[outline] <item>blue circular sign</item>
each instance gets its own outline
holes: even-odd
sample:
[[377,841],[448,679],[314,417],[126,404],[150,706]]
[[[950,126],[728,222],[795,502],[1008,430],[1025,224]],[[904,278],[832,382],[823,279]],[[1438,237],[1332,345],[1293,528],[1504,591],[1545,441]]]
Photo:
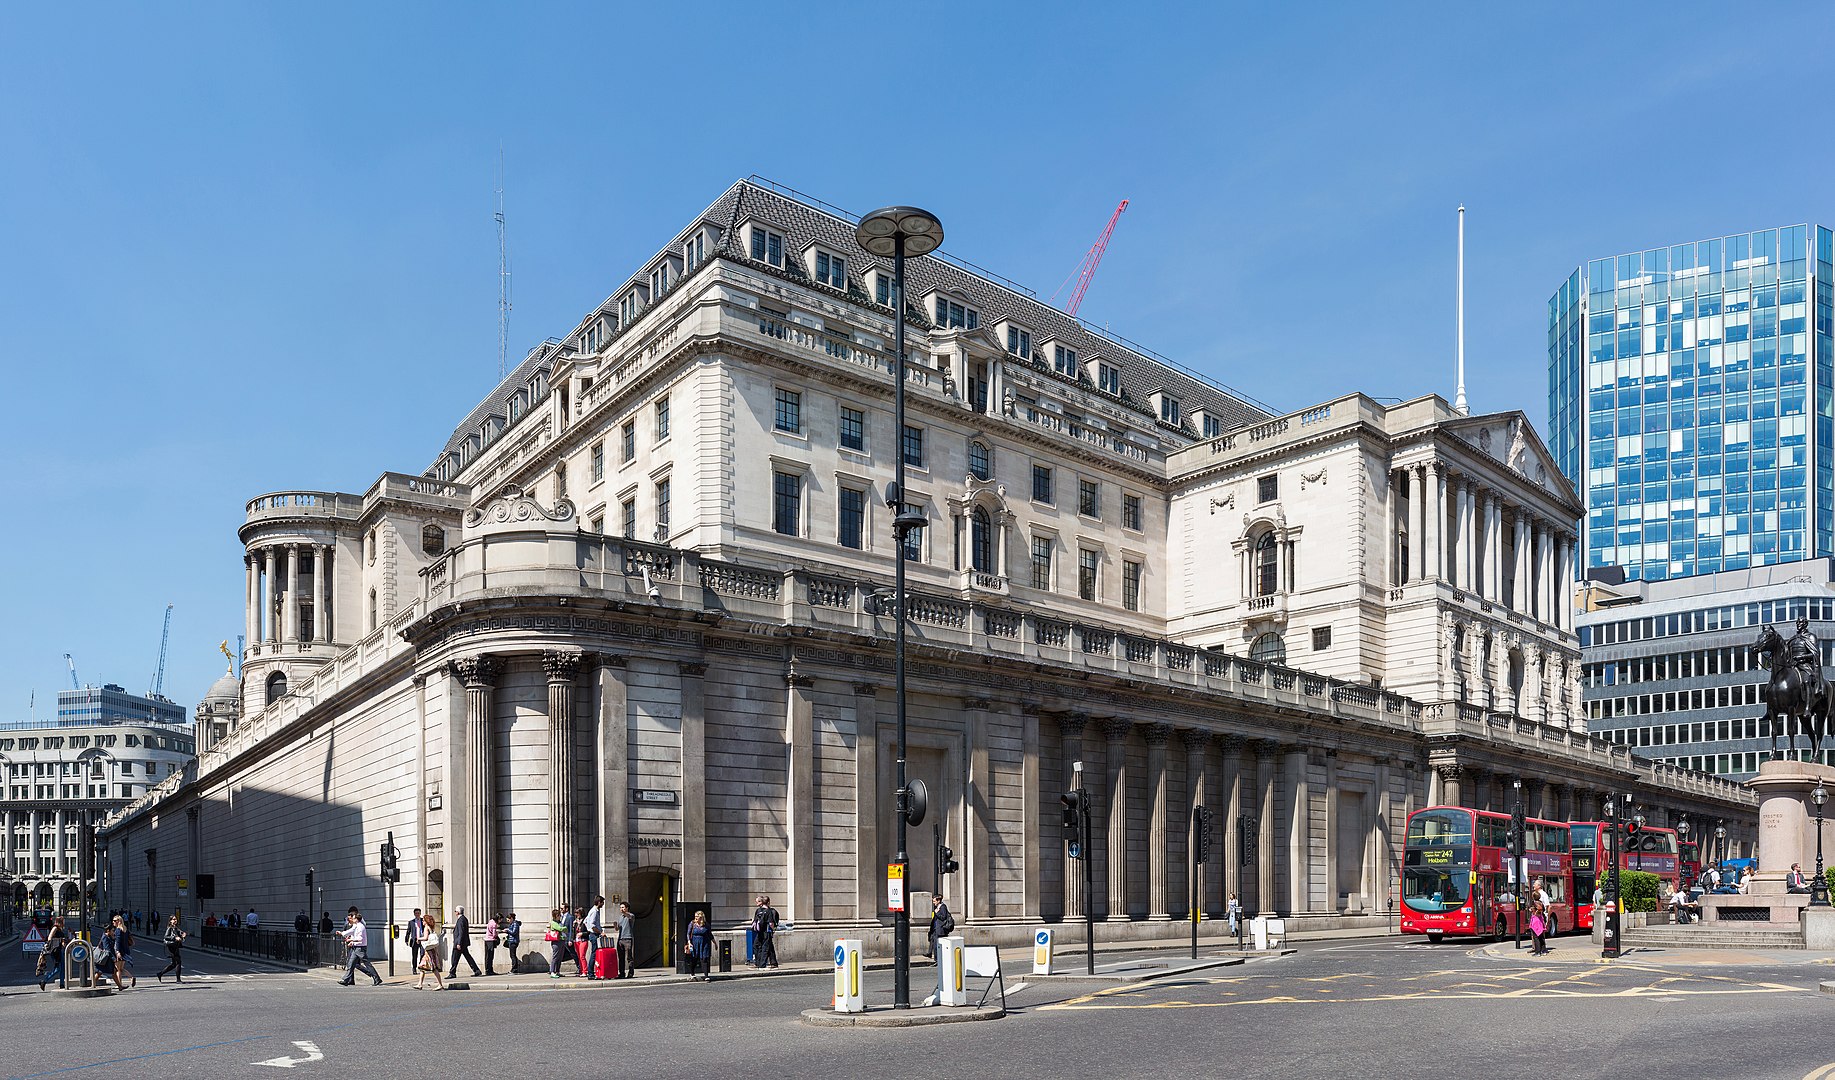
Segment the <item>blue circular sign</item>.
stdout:
[[839,967],[843,966],[845,962],[845,947],[840,944],[836,944],[834,952],[835,965]]
[[1036,935],[1036,943],[1041,946],[1048,944],[1050,938],[1049,931],[1045,930],[1039,930]]

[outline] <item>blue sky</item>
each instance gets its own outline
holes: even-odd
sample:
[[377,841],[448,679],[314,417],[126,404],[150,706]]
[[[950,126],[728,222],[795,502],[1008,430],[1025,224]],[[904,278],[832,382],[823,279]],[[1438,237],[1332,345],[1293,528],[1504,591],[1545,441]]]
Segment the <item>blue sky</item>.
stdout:
[[940,214],[952,253],[1049,294],[1076,264],[1122,197],[1132,200],[1081,313],[1282,410],[1356,390],[1388,398],[1452,392],[1454,207],[1468,209],[1468,387],[1474,410],[1521,409],[1546,426],[1545,301],[1583,259],[1802,220],[1830,223],[1831,147],[1820,129],[1832,16],[1813,6],[1625,6],[945,4],[902,7],[703,5],[11,5],[0,25],[0,352],[14,404],[0,434],[12,489],[0,553],[0,720],[51,715],[70,651],[85,682],[150,687],[165,604],[176,604],[165,692],[189,708],[223,668],[215,643],[243,629],[239,526],[248,497],[285,488],[363,491],[381,470],[419,471],[496,378],[497,264],[492,185],[499,146],[505,152],[513,282],[512,357],[567,329],[734,179],[755,172],[853,211],[910,201]]

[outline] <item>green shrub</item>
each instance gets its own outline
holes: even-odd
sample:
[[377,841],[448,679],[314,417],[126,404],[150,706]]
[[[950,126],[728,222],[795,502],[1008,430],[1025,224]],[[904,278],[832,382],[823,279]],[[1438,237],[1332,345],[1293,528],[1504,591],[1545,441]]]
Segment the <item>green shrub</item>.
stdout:
[[1619,873],[1619,889],[1624,902],[1623,910],[1627,912],[1652,912],[1660,910],[1659,877],[1652,873],[1624,870]]

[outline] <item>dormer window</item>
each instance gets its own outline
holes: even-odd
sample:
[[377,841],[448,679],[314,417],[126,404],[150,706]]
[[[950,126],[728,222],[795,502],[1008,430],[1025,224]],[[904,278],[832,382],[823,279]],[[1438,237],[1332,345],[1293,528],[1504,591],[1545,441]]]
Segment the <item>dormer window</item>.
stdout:
[[638,289],[633,288],[620,299],[618,307],[619,320],[620,326],[627,326],[633,321],[643,305],[643,297]]
[[650,287],[652,296],[661,296],[671,285],[670,264],[665,260],[650,273]]
[[784,266],[784,239],[782,234],[758,225],[752,225],[750,231],[751,255],[753,259],[780,268]]
[[684,272],[692,271],[705,260],[706,234],[703,230],[692,236],[685,242],[682,250],[684,263]]
[[1094,363],[1095,373],[1095,381],[1098,389],[1103,392],[1117,397],[1121,396],[1120,369],[1115,365],[1099,360]]
[[1181,410],[1179,400],[1162,389],[1154,391],[1151,397],[1159,415],[1161,422],[1176,427],[1181,425]]
[[1030,332],[1021,328],[1010,324],[1006,328],[1006,348],[1009,353],[1025,359],[1030,359],[1032,351]]
[[1219,438],[1223,432],[1223,425],[1221,417],[1207,410],[1199,410],[1195,414],[1199,421],[1202,438]]
[[610,335],[610,328],[605,318],[596,318],[588,327],[585,337],[585,346],[588,353],[597,353],[608,342]]
[[843,257],[818,250],[815,254],[815,277],[817,282],[838,289],[846,289],[846,262]]
[[1075,379],[1077,372],[1077,355],[1074,349],[1054,344],[1052,354],[1053,368],[1058,374]]
[[875,299],[878,304],[889,307],[892,305],[892,296],[894,284],[893,275],[882,271],[875,274]]
[[935,321],[938,328],[975,330],[979,327],[980,320],[978,311],[950,298],[940,295],[935,297],[934,306]]

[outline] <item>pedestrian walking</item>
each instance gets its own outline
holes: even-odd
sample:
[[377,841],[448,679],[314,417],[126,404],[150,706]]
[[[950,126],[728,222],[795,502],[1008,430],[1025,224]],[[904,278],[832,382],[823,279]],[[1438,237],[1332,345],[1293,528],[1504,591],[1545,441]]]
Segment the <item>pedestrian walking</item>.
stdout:
[[243,924],[245,928],[251,931],[258,929],[260,920],[257,911],[251,906],[243,920]]
[[294,923],[296,935],[304,937],[311,933],[311,920],[306,911],[302,909],[296,916]]
[[948,936],[955,929],[955,921],[946,904],[943,894],[939,892],[932,896],[933,907],[928,932],[928,955],[934,960],[936,956],[937,944],[939,940]]
[[341,933],[346,947],[346,975],[338,984],[344,986],[355,986],[355,972],[360,970],[371,977],[373,985],[381,985],[383,981],[367,957],[367,929],[362,920],[359,909],[353,905],[347,910],[347,926]]
[[484,930],[484,974],[488,977],[495,976],[494,963],[495,952],[499,946],[499,926],[501,918],[501,913],[491,914],[487,920]]
[[584,968],[581,962],[577,945],[584,922],[584,909],[578,906],[571,908],[562,907],[562,920],[563,930],[562,940],[563,950],[563,959],[575,962],[576,974],[583,974]]
[[417,971],[417,982],[414,989],[423,989],[425,979],[430,973],[435,981],[434,991],[445,989],[441,973],[441,967],[438,949],[439,945],[439,933],[437,925],[431,920],[420,918],[419,909],[416,909],[416,921],[420,923],[420,932],[416,940],[414,965]]
[[1539,901],[1534,901],[1531,906],[1529,925],[1532,936],[1532,955],[1542,955],[1546,953],[1545,938],[1547,930],[1546,907]]
[[697,910],[687,932],[687,942],[684,947],[684,951],[689,960],[691,981],[711,981],[710,965],[712,945],[712,934],[704,911]]
[[602,978],[606,974],[597,968],[597,952],[605,943],[605,927],[604,896],[595,896],[592,907],[587,912],[585,925],[588,943],[585,966],[585,975],[589,978]]
[[409,947],[411,965],[418,970],[424,942],[428,934],[428,920],[423,916],[422,909],[415,908],[405,930],[405,939]]
[[520,946],[522,924],[514,912],[509,912],[500,924],[499,931],[502,943],[509,956],[508,974],[515,974],[518,963],[517,951]]
[[179,915],[175,912],[169,916],[168,922],[163,934],[163,941],[169,956],[168,964],[158,973],[157,980],[162,982],[166,973],[170,972],[174,973],[176,982],[182,982],[182,946],[188,935],[181,926]]
[[105,951],[110,960],[117,989],[125,989],[124,978],[128,980],[128,986],[138,982],[133,975],[132,951],[135,940],[122,914],[115,914],[104,936]]
[[628,902],[621,902],[616,924],[620,978],[635,978],[635,938],[634,917]]
[[569,947],[567,940],[568,928],[563,919],[563,911],[559,907],[551,909],[550,921],[544,934],[544,941],[548,947],[548,960],[550,978],[561,978],[559,970],[563,955]]
[[328,909],[322,910],[318,926],[318,931],[320,935],[329,935],[333,933],[333,924]]
[[481,977],[481,971],[470,950],[471,938],[470,922],[463,906],[455,907],[455,916],[451,925],[450,935],[451,939],[447,945],[451,955],[447,977],[456,979],[459,961],[462,957],[470,967],[473,977]]
[[776,968],[778,963],[774,942],[774,938],[780,920],[778,911],[770,905],[770,897],[761,894],[757,899],[751,926],[753,933],[753,966],[762,969],[767,967]]
[[47,983],[55,979],[61,979],[64,973],[65,949],[69,941],[69,935],[65,927],[64,916],[56,916],[47,934],[36,966],[39,989],[43,992]]
[[1230,892],[1228,899],[1226,911],[1230,936],[1234,937],[1239,934],[1240,929],[1242,910],[1237,892]]

